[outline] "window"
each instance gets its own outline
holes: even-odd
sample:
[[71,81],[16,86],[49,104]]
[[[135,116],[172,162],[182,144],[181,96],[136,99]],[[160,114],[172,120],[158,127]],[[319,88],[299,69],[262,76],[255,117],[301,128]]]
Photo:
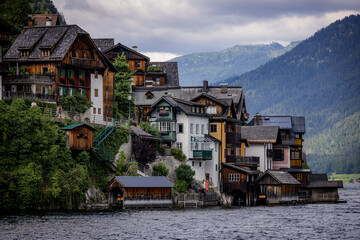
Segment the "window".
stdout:
[[42,50],[42,56],[50,56],[50,50]]
[[94,97],[98,97],[98,89],[95,89],[94,95],[96,96]]
[[79,92],[79,94],[84,95],[85,95],[85,89],[81,89],[80,87]]
[[134,64],[135,67],[140,68],[140,62],[139,61],[135,61]]
[[215,167],[215,171],[218,171],[218,165],[216,163]]
[[176,147],[182,150],[182,143],[181,142],[177,142],[176,145]]
[[202,123],[201,128],[201,134],[204,134],[204,125]]
[[195,113],[195,107],[193,105],[192,108],[191,108],[193,113]]
[[149,91],[146,95],[146,99],[152,99],[153,98],[153,94],[150,92]]
[[101,114],[101,108],[98,108],[98,114]]
[[192,166],[196,165],[195,164],[194,160],[193,162],[192,160]]
[[217,110],[216,107],[209,107],[206,109],[206,113],[209,114],[217,114]]
[[93,108],[93,114],[96,114],[96,108]]
[[66,88],[61,88],[60,86],[59,91],[59,96],[65,96],[66,94]]
[[196,124],[196,134],[199,134],[199,124]]
[[79,71],[79,78],[83,80],[84,78],[85,80],[85,71]]
[[160,129],[158,130],[163,131],[170,131],[171,130],[170,126],[170,122],[160,122]]
[[298,173],[297,176],[297,180],[302,180],[303,178],[302,174],[300,173]]
[[193,134],[193,123],[190,123],[190,134]]
[[48,69],[47,67],[44,67],[42,68],[43,74],[49,74]]
[[20,52],[20,56],[23,57],[28,57],[29,55],[29,51],[24,50]]
[[236,180],[236,182],[240,181],[240,174],[231,173],[230,175],[229,173],[229,181],[231,182],[235,182]]
[[75,89],[70,88],[69,91],[70,95],[73,96],[75,95]]
[[202,163],[203,162],[199,161],[199,167],[202,167]]
[[284,151],[280,149],[274,149],[273,151],[274,155],[273,157],[273,161],[284,161]]
[[183,125],[184,124],[180,123],[178,125],[178,133],[183,133]]
[[217,124],[210,124],[210,133],[217,133]]
[[159,85],[160,85],[160,78],[156,78],[156,84]]
[[98,77],[98,71],[95,71],[94,74],[94,78],[97,79]]

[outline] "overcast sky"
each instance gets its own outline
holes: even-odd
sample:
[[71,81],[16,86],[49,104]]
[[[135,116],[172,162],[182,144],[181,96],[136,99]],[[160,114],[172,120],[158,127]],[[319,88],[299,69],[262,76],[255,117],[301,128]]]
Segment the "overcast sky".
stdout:
[[119,42],[130,47],[137,44],[139,51],[150,57],[152,61],[164,61],[180,55],[202,52],[219,51],[237,45],[276,42],[286,45],[292,41],[303,40],[311,36],[318,30],[337,20],[349,15],[360,13],[360,0],[355,0],[53,0],[59,12],[64,14],[67,24],[76,24],[88,32],[94,38],[115,38],[115,44]]

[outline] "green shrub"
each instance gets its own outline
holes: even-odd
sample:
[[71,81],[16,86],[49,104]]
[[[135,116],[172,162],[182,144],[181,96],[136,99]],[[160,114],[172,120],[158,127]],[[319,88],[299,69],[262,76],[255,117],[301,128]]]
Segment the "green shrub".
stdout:
[[150,123],[146,122],[140,122],[140,124],[139,124],[142,129],[146,132],[155,136],[160,137],[161,137],[161,135],[157,128],[150,125]]
[[194,182],[194,179],[195,171],[193,171],[189,165],[185,164],[181,164],[175,171],[177,180],[182,180],[186,182],[186,187],[189,188],[191,184],[195,183]]
[[166,168],[165,164],[160,162],[160,163],[157,164],[153,166],[153,170],[156,172],[153,172],[153,176],[167,176],[169,174],[169,170],[170,169]]
[[182,162],[185,162],[186,160],[186,156],[182,151],[180,148],[175,147],[171,149],[172,154],[175,158],[176,159]]
[[187,183],[185,181],[181,180],[177,180],[174,184],[175,190],[180,193],[187,193]]

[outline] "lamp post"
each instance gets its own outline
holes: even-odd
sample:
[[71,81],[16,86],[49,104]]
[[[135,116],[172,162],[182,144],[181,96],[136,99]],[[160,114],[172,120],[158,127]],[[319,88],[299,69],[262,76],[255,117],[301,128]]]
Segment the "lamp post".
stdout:
[[128,94],[129,105],[129,109],[128,122],[128,127],[130,125],[130,121],[131,109],[131,94]]

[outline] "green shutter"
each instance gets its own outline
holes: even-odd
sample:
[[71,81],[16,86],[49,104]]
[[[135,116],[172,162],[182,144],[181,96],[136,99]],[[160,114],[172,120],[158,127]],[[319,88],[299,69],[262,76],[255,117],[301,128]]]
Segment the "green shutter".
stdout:
[[82,89],[82,95],[85,95],[85,89]]
[[66,93],[66,88],[63,88],[63,94],[65,97]]
[[61,77],[61,71],[62,70],[58,69],[58,77]]
[[82,71],[82,76],[84,80],[85,78],[85,71]]
[[70,90],[72,91],[72,94],[74,97],[75,93],[75,89]]
[[66,70],[64,68],[62,71],[62,77],[65,77],[66,75]]
[[63,95],[61,94],[62,92],[62,88],[59,88],[59,96]]

